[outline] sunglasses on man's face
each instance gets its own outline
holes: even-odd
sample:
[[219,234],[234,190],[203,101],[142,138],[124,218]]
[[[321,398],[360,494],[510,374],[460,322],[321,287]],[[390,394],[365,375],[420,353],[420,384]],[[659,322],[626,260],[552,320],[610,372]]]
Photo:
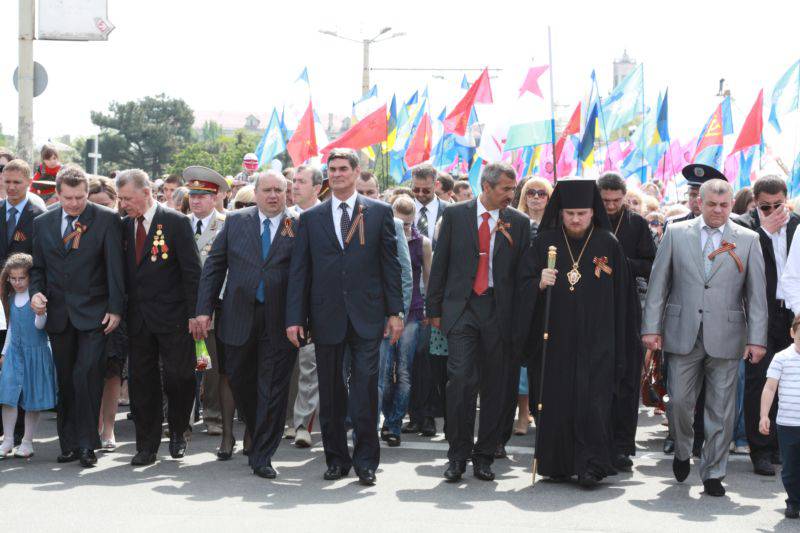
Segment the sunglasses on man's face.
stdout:
[[784,205],[782,201],[774,204],[762,204],[758,205],[758,207],[762,212],[766,213],[772,210],[776,210],[781,208]]
[[234,208],[237,209],[241,209],[249,207],[255,206],[256,204],[252,202],[234,202]]
[[526,191],[526,196],[529,197],[538,197],[547,198],[548,195],[546,190],[542,190],[530,189]]

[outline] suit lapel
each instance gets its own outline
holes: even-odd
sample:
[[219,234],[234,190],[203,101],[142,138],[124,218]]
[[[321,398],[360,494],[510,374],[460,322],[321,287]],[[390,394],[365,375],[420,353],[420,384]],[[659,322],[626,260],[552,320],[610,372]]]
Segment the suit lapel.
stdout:
[[62,235],[61,224],[64,218],[63,208],[59,207],[57,211],[58,211],[58,216],[53,218],[53,227],[51,231],[52,232],[60,254],[64,257],[67,253],[63,240]]
[[703,248],[700,236],[700,216],[699,218],[692,219],[688,234],[689,238],[689,245],[692,257],[693,257],[701,277],[701,279],[705,279],[705,270],[703,253],[702,252]]
[[[94,219],[95,208],[91,202],[87,202],[87,204],[84,210],[78,218],[76,222],[80,223],[81,225],[85,226],[87,232],[92,230],[91,224]],[[73,247],[74,239],[70,242],[70,246],[66,250],[67,254],[68,254],[78,250]],[[85,240],[85,235],[80,238]]]
[[[504,233],[497,229],[494,234],[495,239],[492,259],[496,259],[501,248],[504,249],[508,247],[508,243]],[[506,210],[502,208],[499,212],[497,224],[503,223],[505,224],[507,222],[506,217]]]
[[469,202],[467,211],[469,219],[465,225],[468,230],[475,254],[477,255],[480,251],[478,237],[477,208],[478,199],[474,199]]
[[275,250],[278,246],[283,238],[283,230],[287,214],[285,210],[281,217],[277,228],[273,230],[277,233],[272,237],[272,238],[267,257],[263,262],[264,264],[268,264],[271,260],[275,253]]
[[[712,267],[708,279],[710,280],[716,273],[720,269],[722,264],[727,260],[733,260],[728,253],[716,255],[712,263]],[[736,228],[734,228],[734,223],[727,221],[724,227],[721,242],[735,242],[735,236]],[[735,249],[733,253],[736,253]]]
[[332,215],[333,203],[332,198],[322,203],[323,207],[318,210],[318,216],[322,217],[322,225],[324,230],[337,248],[341,250],[342,248],[336,235]]
[[[161,216],[162,208],[158,204],[145,239],[141,262],[138,263],[137,268],[141,268],[147,262],[146,260],[147,256],[153,254],[148,254],[148,250],[152,249],[152,242],[159,223],[161,223]],[[135,246],[136,220],[133,221],[134,243],[134,261],[136,261]]]
[[203,230],[201,234],[197,237],[196,242],[198,250],[202,250],[212,239],[215,234],[217,221],[216,214],[212,214],[211,220],[207,227]]

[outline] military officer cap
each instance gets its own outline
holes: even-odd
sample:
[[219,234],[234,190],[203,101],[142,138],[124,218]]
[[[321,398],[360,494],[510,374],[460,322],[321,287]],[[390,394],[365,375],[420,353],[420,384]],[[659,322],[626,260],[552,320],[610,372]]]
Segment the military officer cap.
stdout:
[[690,187],[699,187],[704,183],[712,179],[718,179],[727,180],[727,178],[719,171],[715,168],[708,165],[700,164],[689,164],[682,170],[682,174]]
[[227,192],[230,188],[224,177],[217,172],[209,168],[201,166],[189,166],[183,172],[183,177],[189,190],[189,194],[215,194],[219,192]]

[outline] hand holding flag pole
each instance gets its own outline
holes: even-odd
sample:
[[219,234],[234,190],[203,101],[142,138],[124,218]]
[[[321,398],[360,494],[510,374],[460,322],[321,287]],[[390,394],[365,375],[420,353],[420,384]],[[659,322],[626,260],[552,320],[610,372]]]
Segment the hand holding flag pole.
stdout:
[[[538,464],[538,456],[540,448],[540,442],[543,404],[542,405],[546,358],[549,335],[549,321],[551,301],[552,286],[546,287],[546,294],[544,322],[541,369],[536,410],[537,414],[536,419],[536,431],[534,455],[532,469],[532,486],[536,481],[536,476]],[[557,250],[555,246],[548,247],[547,268],[551,270],[555,269],[556,262]]]

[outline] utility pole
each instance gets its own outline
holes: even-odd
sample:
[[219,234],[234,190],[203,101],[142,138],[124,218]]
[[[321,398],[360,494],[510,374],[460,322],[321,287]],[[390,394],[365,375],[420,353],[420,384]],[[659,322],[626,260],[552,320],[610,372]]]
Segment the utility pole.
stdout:
[[30,163],[33,161],[33,109],[34,75],[33,42],[35,35],[35,0],[19,0],[19,54],[18,77],[18,140],[17,153],[18,157]]
[[362,83],[362,97],[366,95],[370,88],[369,63],[369,49],[370,41],[364,38],[363,43],[363,60]]
[[93,140],[94,145],[94,149],[92,152],[88,153],[88,157],[92,159],[92,174],[97,175],[98,173],[98,164],[99,160],[102,156],[99,150],[99,136],[100,135],[96,134]]

